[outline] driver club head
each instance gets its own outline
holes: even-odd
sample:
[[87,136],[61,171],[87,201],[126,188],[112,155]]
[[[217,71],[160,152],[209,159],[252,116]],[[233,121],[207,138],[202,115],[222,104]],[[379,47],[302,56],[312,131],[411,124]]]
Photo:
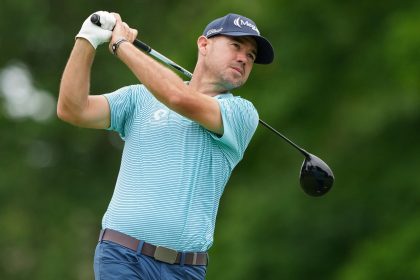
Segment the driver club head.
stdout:
[[331,188],[333,184],[334,180],[334,176],[332,171],[326,163],[319,158],[309,153],[305,158],[301,168],[300,177],[300,184],[305,193],[311,196],[321,196],[327,193]]

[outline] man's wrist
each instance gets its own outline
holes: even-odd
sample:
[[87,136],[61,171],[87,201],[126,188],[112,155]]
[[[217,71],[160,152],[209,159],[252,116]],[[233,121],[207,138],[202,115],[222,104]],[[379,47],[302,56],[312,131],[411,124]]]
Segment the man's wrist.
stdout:
[[128,40],[124,38],[121,38],[119,39],[112,44],[111,49],[113,54],[116,55],[117,55],[117,51],[120,45],[125,42],[129,42]]

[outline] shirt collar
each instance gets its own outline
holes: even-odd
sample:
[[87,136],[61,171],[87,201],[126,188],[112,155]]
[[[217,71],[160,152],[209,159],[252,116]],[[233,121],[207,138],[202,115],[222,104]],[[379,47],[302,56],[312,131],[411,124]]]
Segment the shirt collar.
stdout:
[[224,94],[219,94],[213,97],[217,99],[222,99],[229,98],[233,97],[233,94],[231,93],[222,93]]
[[[229,92],[227,93],[222,93],[215,96],[214,97],[214,98],[219,99],[221,99],[233,97],[233,94]],[[186,85],[187,84],[188,85],[190,81],[184,81]]]

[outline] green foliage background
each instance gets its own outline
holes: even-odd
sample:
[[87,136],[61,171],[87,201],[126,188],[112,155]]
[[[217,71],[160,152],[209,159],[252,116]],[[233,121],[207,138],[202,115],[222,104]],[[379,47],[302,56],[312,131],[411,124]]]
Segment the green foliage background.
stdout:
[[[221,202],[207,279],[330,279],[347,280],[382,279],[420,279],[420,106],[420,2],[413,0],[398,1],[240,0],[203,2],[179,0],[95,1],[3,0],[0,11],[0,72],[15,66],[30,72],[33,88],[44,91],[56,101],[61,74],[73,45],[75,36],[86,17],[96,10],[116,11],[132,26],[139,29],[141,39],[191,71],[196,61],[196,39],[209,21],[230,12],[243,14],[255,20],[264,36],[270,39],[276,51],[275,63],[268,66],[255,66],[247,85],[234,93],[251,100],[258,109],[261,117],[312,153],[324,159],[335,172],[336,182],[331,192],[320,198],[307,197],[299,188],[298,175],[303,157],[264,127],[258,129],[243,160],[233,174]],[[41,122],[29,117],[12,117],[7,111],[6,93],[0,89],[0,279],[93,279],[93,254],[102,216],[111,197],[118,170],[122,143],[113,133],[76,128],[57,120],[55,115]],[[92,93],[104,93],[137,81],[127,68],[107,51],[106,47],[99,47],[92,75]],[[13,86],[18,91],[22,85],[16,82]]]

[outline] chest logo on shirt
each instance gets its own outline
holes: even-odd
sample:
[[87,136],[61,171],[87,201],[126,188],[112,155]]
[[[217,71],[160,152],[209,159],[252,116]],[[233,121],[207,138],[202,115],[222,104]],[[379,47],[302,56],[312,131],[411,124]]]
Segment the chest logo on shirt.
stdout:
[[156,111],[153,114],[153,120],[155,121],[159,121],[167,118],[168,114],[168,110],[162,109],[160,109]]

